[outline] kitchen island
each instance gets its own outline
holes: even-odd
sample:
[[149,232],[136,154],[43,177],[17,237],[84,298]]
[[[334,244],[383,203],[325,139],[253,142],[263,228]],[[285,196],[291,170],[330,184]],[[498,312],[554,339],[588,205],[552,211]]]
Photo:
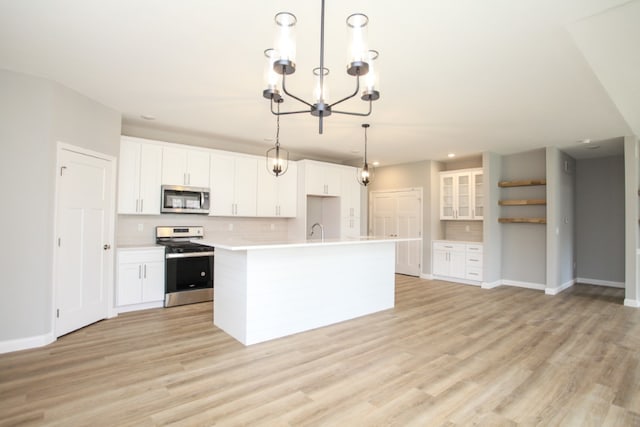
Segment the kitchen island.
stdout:
[[245,345],[250,345],[332,324],[394,307],[395,269],[395,243],[399,241],[416,239],[362,237],[362,238],[277,242],[260,242],[237,239],[204,239],[196,242],[215,247],[214,280],[214,324]]

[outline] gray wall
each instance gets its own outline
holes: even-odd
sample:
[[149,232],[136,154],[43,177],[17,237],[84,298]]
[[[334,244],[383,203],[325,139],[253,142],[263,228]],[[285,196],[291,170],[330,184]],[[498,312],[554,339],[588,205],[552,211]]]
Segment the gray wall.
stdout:
[[0,257],[2,299],[0,297],[0,341],[34,337],[49,334],[52,330],[52,282],[54,226],[54,195],[56,152],[56,140],[115,156],[118,152],[121,119],[118,113],[57,84],[41,79],[0,69],[0,142],[2,149],[0,164],[0,177],[5,184],[1,217],[3,226],[3,242]]
[[443,238],[443,229],[439,224],[439,198],[439,186],[438,173],[443,167],[441,163],[430,161],[417,162],[376,168],[375,173],[375,180],[369,186],[369,191],[386,191],[411,188],[423,188],[423,249],[422,270],[423,274],[431,272],[431,240]]
[[624,220],[625,216],[624,183],[624,156],[577,160],[576,168],[576,198],[577,278],[591,279],[623,283],[625,272],[625,245]]
[[558,288],[570,286],[575,276],[574,265],[576,261],[576,244],[575,205],[576,181],[575,177],[576,165],[575,159],[554,147],[547,147],[546,152],[547,194],[547,263],[546,286],[550,293],[556,293]]
[[[501,224],[501,249],[502,253],[501,266],[501,279],[538,285],[544,285],[546,281],[546,226],[538,224],[518,223]],[[546,177],[546,161],[544,148],[502,157],[501,169],[502,175],[500,180],[542,179]],[[500,188],[500,199],[521,199],[546,198],[546,190],[545,186]],[[545,206],[502,206],[500,210],[500,217],[546,217],[546,211]]]
[[497,153],[485,152],[483,155],[483,196],[484,204],[483,227],[483,282],[487,284],[491,287],[497,285],[502,278],[502,270],[501,266],[502,258],[502,225],[498,221],[500,214],[500,208],[498,204],[500,197],[500,189],[498,184],[502,176],[502,158]]

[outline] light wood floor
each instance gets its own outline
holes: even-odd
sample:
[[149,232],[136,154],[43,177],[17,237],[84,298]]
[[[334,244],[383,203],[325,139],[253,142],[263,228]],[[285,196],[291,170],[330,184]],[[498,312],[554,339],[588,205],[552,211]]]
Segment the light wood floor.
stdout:
[[213,326],[211,303],[124,314],[67,335],[45,348],[0,355],[0,425],[131,426],[164,425],[368,426],[381,425],[450,426],[489,425],[640,426],[640,310],[622,306],[623,290],[577,285],[558,296],[545,296],[541,291],[504,287],[491,290],[456,284],[397,276],[396,309],[246,348]]

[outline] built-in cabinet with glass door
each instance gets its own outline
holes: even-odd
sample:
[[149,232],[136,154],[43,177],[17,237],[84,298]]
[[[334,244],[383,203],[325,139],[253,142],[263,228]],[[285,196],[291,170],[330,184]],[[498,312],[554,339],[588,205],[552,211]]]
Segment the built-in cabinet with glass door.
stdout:
[[440,220],[481,220],[483,217],[483,209],[482,182],[483,174],[482,169],[468,169],[464,170],[440,172]]

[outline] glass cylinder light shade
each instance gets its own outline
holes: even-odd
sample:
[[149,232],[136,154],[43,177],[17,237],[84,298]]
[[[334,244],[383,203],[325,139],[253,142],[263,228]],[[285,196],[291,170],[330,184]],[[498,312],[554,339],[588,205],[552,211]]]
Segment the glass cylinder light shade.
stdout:
[[364,75],[367,73],[367,64],[368,54],[367,39],[368,17],[363,14],[357,13],[349,16],[346,21],[347,25],[349,43],[348,48],[348,56],[347,72],[351,75],[357,75],[355,74]]
[[366,187],[370,183],[374,180],[374,171],[373,167],[370,167],[368,163],[364,163],[363,167],[357,169],[356,176],[358,183]]
[[314,85],[313,98],[316,103],[323,103],[327,104],[329,99],[329,93],[327,81],[327,77],[329,74],[329,69],[325,67],[322,72],[322,82],[321,79],[321,69],[318,67],[313,70],[314,78]]
[[379,71],[377,65],[377,59],[379,55],[378,51],[374,50],[369,50],[367,54],[367,61],[369,65],[369,71],[363,79],[364,87],[362,94],[362,100],[377,100],[379,97]]
[[264,51],[265,59],[265,64],[264,75],[265,83],[266,87],[263,93],[266,98],[273,98],[279,96],[279,92],[278,83],[280,78],[279,74],[275,72],[274,67],[274,62],[276,58],[276,53],[275,49],[268,49]]
[[295,68],[296,49],[295,28],[297,21],[295,15],[287,12],[281,12],[275,15],[275,22],[277,26],[276,40],[275,41],[274,48],[276,51],[276,71],[280,74],[282,74],[282,65],[290,66],[293,69],[285,71],[288,74],[292,73]]

